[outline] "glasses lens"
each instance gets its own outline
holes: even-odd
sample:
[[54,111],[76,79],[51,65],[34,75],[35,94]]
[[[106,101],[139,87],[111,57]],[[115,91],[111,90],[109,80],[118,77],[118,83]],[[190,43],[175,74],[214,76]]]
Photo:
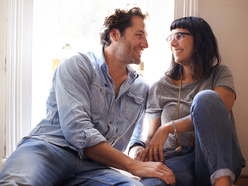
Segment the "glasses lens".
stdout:
[[168,42],[172,41],[171,40],[171,35],[167,37],[166,40]]
[[176,33],[175,36],[175,40],[181,40],[183,36],[181,33]]

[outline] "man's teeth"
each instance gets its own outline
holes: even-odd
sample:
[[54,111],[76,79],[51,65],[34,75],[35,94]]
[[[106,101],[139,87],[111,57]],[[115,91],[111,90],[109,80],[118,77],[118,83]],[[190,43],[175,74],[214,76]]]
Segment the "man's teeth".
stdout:
[[140,51],[137,50],[135,51],[139,53],[142,54],[142,51]]
[[175,50],[174,53],[176,54],[182,52],[184,50]]

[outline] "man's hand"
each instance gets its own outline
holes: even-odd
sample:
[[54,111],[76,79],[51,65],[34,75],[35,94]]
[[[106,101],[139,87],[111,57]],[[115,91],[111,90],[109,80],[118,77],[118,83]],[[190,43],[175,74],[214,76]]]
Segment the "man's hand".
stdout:
[[140,146],[135,146],[131,148],[129,152],[129,156],[134,159],[140,161],[141,161],[142,152],[144,151],[144,147]]
[[119,169],[126,171],[132,174],[141,178],[148,178],[155,177],[159,178],[163,180],[168,184],[175,185],[175,177],[172,171],[166,166],[163,163],[159,162],[145,162],[134,160],[105,142],[97,144],[97,145],[85,148],[84,151],[85,155],[94,160],[102,164]]
[[141,178],[147,178],[156,177],[161,179],[171,186],[174,186],[176,182],[176,180],[175,175],[174,175],[172,170],[167,167],[167,166],[160,162],[143,162],[137,161],[137,163],[133,164],[133,168],[130,171],[132,174]]

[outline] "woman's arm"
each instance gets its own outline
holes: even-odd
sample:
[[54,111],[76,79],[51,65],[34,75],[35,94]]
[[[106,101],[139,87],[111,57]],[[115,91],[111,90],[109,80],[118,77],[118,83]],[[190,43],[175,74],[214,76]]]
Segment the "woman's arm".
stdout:
[[149,120],[149,130],[148,135],[146,140],[145,145],[148,146],[151,140],[155,133],[161,125],[161,117],[158,118]]
[[[163,146],[165,142],[167,139],[169,133],[174,133],[174,129],[171,122],[165,124],[160,126],[161,120],[161,118],[158,118],[150,122],[151,126],[152,124],[155,126],[151,127],[151,132],[149,129],[149,136],[147,137],[152,138],[149,142],[149,139],[148,139],[146,143],[148,144],[147,147],[142,155],[142,161],[148,161],[146,160],[153,161],[159,161],[164,162],[163,150]],[[177,131],[178,133],[183,132],[189,131],[193,131],[194,127],[190,116],[185,117],[174,121],[176,125]],[[155,131],[156,127],[158,129]],[[146,159],[147,157],[148,155],[148,159]]]
[[[160,117],[158,118],[149,120],[149,129],[147,138],[145,144],[146,148],[148,146],[153,136],[157,130],[161,125],[161,119]],[[136,160],[141,161],[142,153],[143,155],[144,151],[145,148],[141,146],[135,146],[131,148],[129,152],[129,156]],[[148,159],[147,160],[148,162]]]
[[225,86],[220,86],[222,87],[217,87],[213,90],[219,94],[222,100],[226,106],[228,112],[229,114],[233,106],[235,99],[235,95],[234,91],[230,88]]

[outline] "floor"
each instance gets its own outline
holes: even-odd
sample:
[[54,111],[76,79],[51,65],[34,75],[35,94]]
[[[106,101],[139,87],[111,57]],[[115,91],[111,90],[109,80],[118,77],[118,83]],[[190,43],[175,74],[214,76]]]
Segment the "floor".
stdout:
[[241,175],[238,180],[235,184],[235,186],[248,186],[248,175]]

